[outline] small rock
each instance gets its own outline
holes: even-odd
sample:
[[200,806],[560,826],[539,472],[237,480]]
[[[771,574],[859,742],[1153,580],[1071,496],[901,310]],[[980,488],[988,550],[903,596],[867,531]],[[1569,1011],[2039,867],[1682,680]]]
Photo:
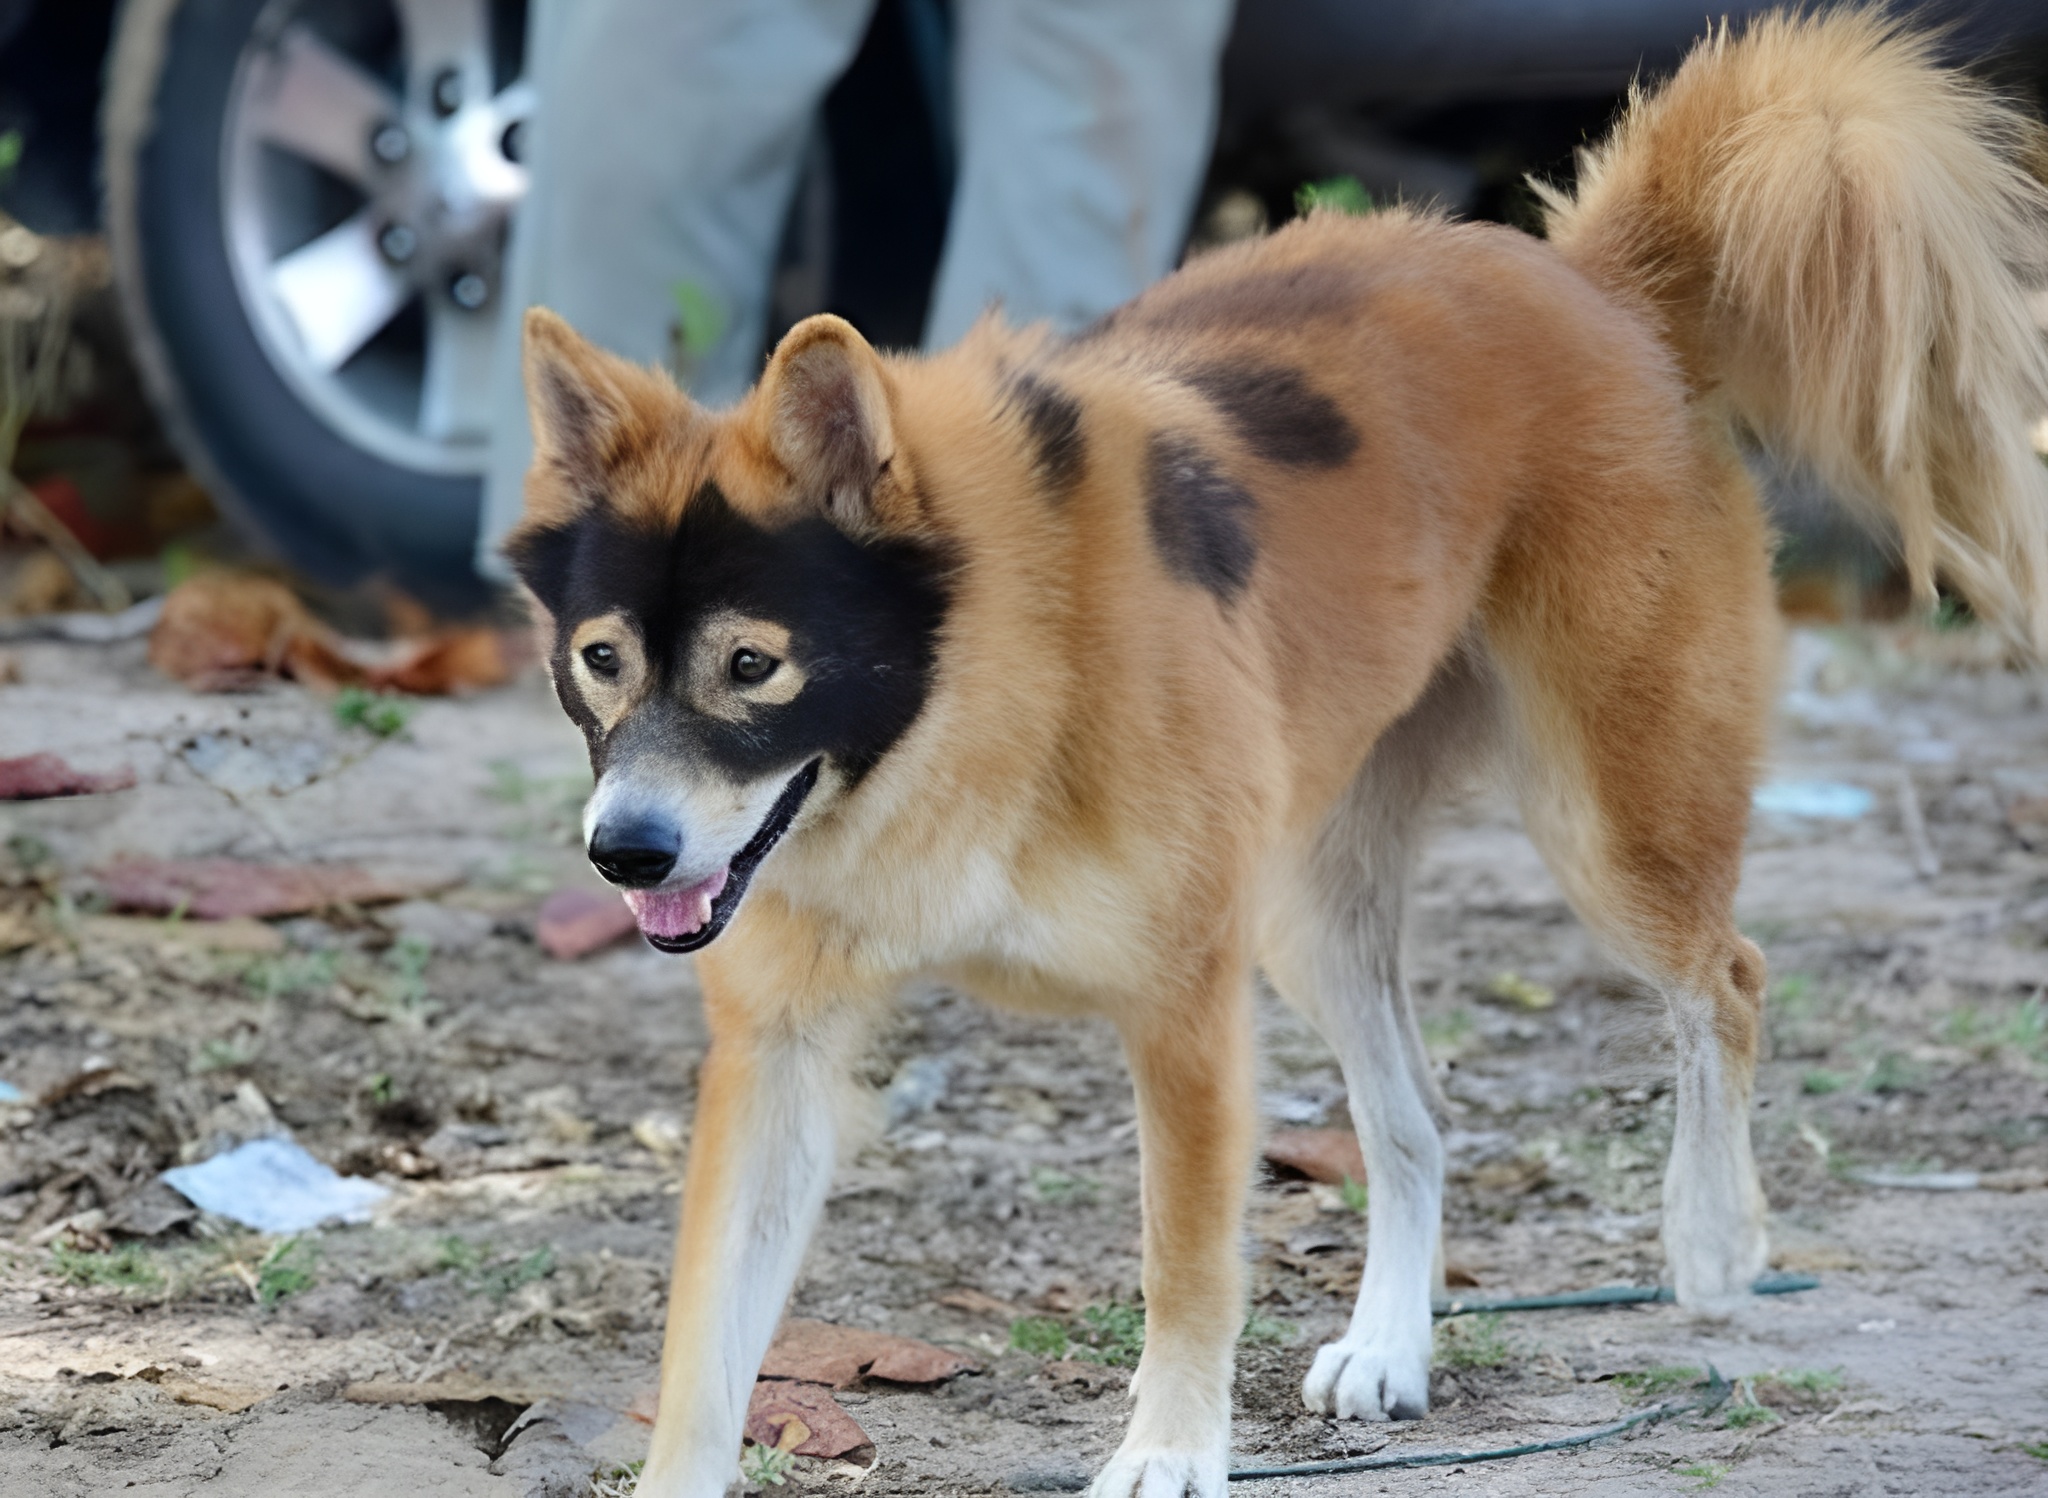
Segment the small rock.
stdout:
[[37,753],[17,758],[0,759],[0,800],[33,800],[101,793],[131,788],[137,783],[134,771],[125,768],[102,775],[79,771],[55,754]]
[[495,922],[483,912],[450,907],[430,900],[415,899],[401,902],[380,912],[378,921],[400,939],[410,938],[439,953],[465,953],[473,950],[492,934]]
[[369,1296],[351,1281],[336,1281],[318,1285],[286,1301],[290,1317],[319,1337],[328,1338],[345,1337],[374,1325],[378,1318],[377,1309]]
[[522,1426],[490,1469],[493,1474],[519,1480],[521,1498],[587,1498],[596,1461],[556,1420],[542,1417]]

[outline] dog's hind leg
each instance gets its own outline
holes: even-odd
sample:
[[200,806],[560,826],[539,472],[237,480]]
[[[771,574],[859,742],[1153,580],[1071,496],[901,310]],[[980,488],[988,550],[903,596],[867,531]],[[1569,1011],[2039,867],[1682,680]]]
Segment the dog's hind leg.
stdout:
[[[1749,1111],[1765,984],[1763,954],[1735,928],[1733,909],[1753,783],[1773,692],[1778,635],[1764,527],[1752,487],[1732,457],[1717,472],[1615,476],[1635,493],[1608,494],[1588,484],[1585,511],[1559,506],[1502,572],[1486,611],[1486,631],[1512,724],[1510,753],[1527,829],[1583,920],[1665,996],[1673,1021],[1677,1066],[1676,1129],[1664,1187],[1662,1236],[1680,1304],[1719,1309],[1745,1296],[1766,1262],[1765,1209],[1751,1150]],[[1640,496],[1662,491],[1671,501],[1648,503]]]
[[1495,721],[1491,684],[1476,657],[1462,650],[1445,663],[1421,701],[1383,735],[1358,777],[1316,834],[1312,845],[1276,883],[1261,932],[1265,972],[1286,999],[1312,1019],[1338,1056],[1365,1160],[1369,1189],[1368,1254],[1356,1307],[1345,1337],[1318,1352],[1303,1389],[1308,1408],[1350,1419],[1414,1419],[1426,1412],[1432,1339],[1430,1300],[1441,1222],[1443,1156],[1432,1107],[1435,1094],[1400,966],[1404,895],[1427,814],[1486,753]]

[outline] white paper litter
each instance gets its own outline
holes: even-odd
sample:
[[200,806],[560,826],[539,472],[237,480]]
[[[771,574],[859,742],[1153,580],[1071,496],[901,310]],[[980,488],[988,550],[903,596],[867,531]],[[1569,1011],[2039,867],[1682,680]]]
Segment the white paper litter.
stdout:
[[286,1233],[307,1230],[329,1220],[366,1221],[370,1207],[389,1194],[388,1188],[366,1179],[340,1176],[291,1139],[261,1137],[199,1164],[164,1171],[162,1179],[201,1209],[265,1232]]
[[1841,782],[1777,780],[1755,788],[1753,803],[1756,810],[1768,814],[1835,820],[1857,820],[1867,814],[1874,804],[1874,794],[1866,788]]

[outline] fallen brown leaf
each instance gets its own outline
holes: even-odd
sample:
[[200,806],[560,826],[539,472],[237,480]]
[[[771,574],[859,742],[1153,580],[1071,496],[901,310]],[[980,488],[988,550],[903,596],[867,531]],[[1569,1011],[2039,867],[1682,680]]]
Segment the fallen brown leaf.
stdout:
[[1006,1321],[1019,1319],[1026,1314],[1022,1308],[972,1288],[966,1288],[943,1293],[935,1298],[938,1305],[972,1314],[985,1315]]
[[380,688],[419,695],[447,695],[498,685],[511,678],[519,657],[513,638],[501,631],[484,627],[466,627],[442,631],[418,642],[394,665],[371,670],[370,683]]
[[575,960],[605,947],[638,929],[635,918],[623,899],[615,893],[582,888],[564,888],[551,893],[542,904],[537,920],[536,938],[542,949],[558,960]]
[[799,1318],[786,1319],[767,1355],[761,1371],[762,1378],[794,1380],[840,1388],[851,1388],[864,1376],[898,1383],[931,1385],[979,1367],[973,1360],[918,1340]]
[[804,1427],[805,1437],[791,1449],[798,1455],[822,1459],[842,1459],[868,1466],[876,1454],[871,1438],[825,1389],[814,1384],[766,1378],[754,1385],[745,1426],[746,1437],[764,1446],[777,1447],[794,1421]]
[[100,793],[131,788],[137,783],[133,770],[126,768],[103,774],[79,771],[54,753],[37,753],[17,758],[0,759],[0,800],[32,800]]
[[312,685],[328,687],[364,683],[367,671],[343,652],[341,637],[314,618],[291,590],[275,580],[232,571],[208,571],[185,581],[166,595],[162,614],[150,637],[149,658],[159,671],[202,692],[245,688],[267,676],[289,676]]
[[200,574],[171,590],[150,640],[149,658],[158,669],[198,691],[244,690],[268,677],[286,676],[323,690],[358,685],[422,695],[443,695],[500,684],[511,677],[522,652],[516,637],[488,627],[462,626],[433,631],[393,649],[349,641],[317,619],[290,589],[277,580],[221,569]]
[[273,1396],[278,1390],[219,1385],[200,1381],[177,1369],[168,1369],[152,1364],[137,1371],[132,1377],[153,1384],[174,1401],[211,1408],[229,1414],[240,1413]]
[[129,859],[104,867],[96,876],[110,905],[117,909],[166,913],[179,910],[196,919],[264,918],[305,913],[347,903],[362,905],[385,903],[421,895],[446,886],[446,880],[390,877],[343,865],[269,865],[214,857],[210,859]]
[[1346,1178],[1362,1183],[1366,1181],[1366,1167],[1357,1138],[1351,1132],[1332,1129],[1280,1129],[1274,1131],[1266,1143],[1263,1156],[1269,1164],[1313,1181],[1340,1186]]

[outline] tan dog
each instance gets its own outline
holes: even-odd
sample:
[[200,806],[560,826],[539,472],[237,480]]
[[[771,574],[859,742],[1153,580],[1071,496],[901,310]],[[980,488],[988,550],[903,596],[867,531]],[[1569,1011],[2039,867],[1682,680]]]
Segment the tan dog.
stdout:
[[1746,1119],[1766,972],[1730,915],[1777,657],[1768,532],[1737,445],[1742,431],[1819,470],[1894,526],[1923,595],[1939,572],[2020,640],[2048,635],[2048,486],[2025,432],[2048,404],[2048,369],[2013,266],[2040,261],[2044,193],[2014,165],[2026,123],[1879,18],[1774,19],[1710,39],[1587,160],[1578,197],[1552,201],[1550,241],[1412,212],[1317,217],[1196,262],[1077,337],[983,322],[957,350],[926,360],[878,356],[841,320],[813,317],[782,341],[756,391],[729,413],[699,410],[663,377],[596,352],[545,312],[526,324],[536,454],[527,516],[508,549],[551,624],[557,692],[592,744],[589,848],[660,947],[696,950],[709,1024],[645,1496],[706,1498],[732,1481],[747,1397],[827,1191],[838,1089],[867,1029],[908,977],[928,974],[1007,1006],[1110,1016],[1123,1034],[1140,1113],[1147,1334],[1127,1440],[1092,1489],[1104,1498],[1224,1492],[1234,1343],[1245,1316],[1239,1221],[1254,1153],[1252,966],[1317,1023],[1342,1062],[1373,1187],[1368,1260],[1352,1328],[1314,1360],[1308,1406],[1343,1418],[1414,1418],[1426,1408],[1442,1156],[1399,962],[1403,885],[1426,814],[1466,770],[1489,760],[1513,779],[1531,833],[1581,915],[1667,996],[1677,1035],[1677,1123],[1662,1230],[1680,1303],[1707,1308],[1745,1295],[1767,1251]]

